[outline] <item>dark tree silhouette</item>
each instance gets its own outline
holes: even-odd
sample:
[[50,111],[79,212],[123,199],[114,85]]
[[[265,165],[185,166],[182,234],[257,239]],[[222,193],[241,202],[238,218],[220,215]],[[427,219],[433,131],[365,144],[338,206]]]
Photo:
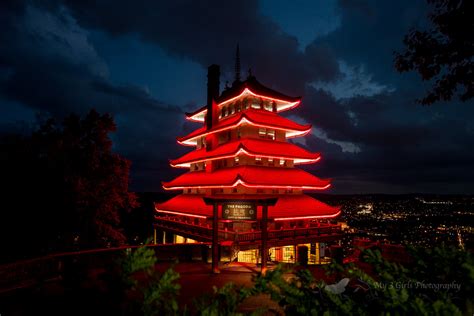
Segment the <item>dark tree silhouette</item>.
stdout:
[[412,29],[405,37],[403,41],[406,47],[406,51],[395,53],[395,68],[401,72],[416,70],[423,80],[434,80],[433,86],[422,99],[417,101],[424,105],[429,105],[441,100],[447,101],[452,99],[454,94],[458,94],[460,100],[464,102],[474,97],[474,2],[470,0],[427,0],[433,8],[428,17],[432,24],[432,28],[428,30],[420,30]]
[[135,194],[128,192],[129,172],[130,162],[112,151],[112,142],[108,135],[117,128],[111,116],[107,114],[101,115],[92,109],[83,119],[73,114],[65,118],[62,124],[58,124],[52,119],[47,120],[30,136],[14,136],[4,137],[1,142],[0,165],[4,186],[3,208],[0,216],[3,251],[13,258],[49,253],[55,251],[119,244],[126,240],[119,226],[120,221],[119,214],[121,210],[130,210],[137,206]]

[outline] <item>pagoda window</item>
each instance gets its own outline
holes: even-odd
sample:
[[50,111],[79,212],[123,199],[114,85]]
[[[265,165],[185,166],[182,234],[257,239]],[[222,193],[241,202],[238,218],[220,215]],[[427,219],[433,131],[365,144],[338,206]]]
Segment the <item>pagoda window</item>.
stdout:
[[280,159],[279,163],[281,167],[282,166],[286,166],[286,162],[285,159]]
[[273,166],[274,166],[274,159],[272,158],[268,158],[268,165]]
[[219,111],[219,115],[218,117],[220,120],[223,116],[223,110],[222,107]]
[[275,101],[273,101],[272,104],[272,110],[273,112],[277,112],[277,106]]
[[235,108],[234,104],[231,104],[229,107],[229,113],[230,111],[229,115],[236,113],[235,112]]
[[235,193],[237,193],[238,192],[237,188],[233,188],[232,192]]
[[267,135],[269,139],[274,140],[275,140],[275,130],[267,130]]
[[240,112],[241,110],[241,104],[240,100],[236,102],[236,112]]
[[226,167],[227,165],[227,160],[225,159],[223,160],[222,161],[222,166]]
[[261,105],[260,100],[256,99],[252,99],[251,106],[251,108],[256,109],[261,109]]
[[240,125],[237,129],[237,138],[240,139],[241,137],[241,127]]
[[271,105],[270,101],[264,101],[263,106],[264,104],[264,109],[268,111],[272,111],[272,103]]
[[237,157],[234,157],[234,163],[235,165],[239,165],[239,160],[240,160],[239,156],[235,156]]
[[265,138],[266,134],[266,129],[261,127],[260,126],[258,133],[259,133],[259,137]]
[[249,107],[249,102],[248,98],[244,98],[243,103],[243,109],[248,109]]
[[262,158],[260,157],[255,157],[255,161],[257,165],[261,165],[262,163]]

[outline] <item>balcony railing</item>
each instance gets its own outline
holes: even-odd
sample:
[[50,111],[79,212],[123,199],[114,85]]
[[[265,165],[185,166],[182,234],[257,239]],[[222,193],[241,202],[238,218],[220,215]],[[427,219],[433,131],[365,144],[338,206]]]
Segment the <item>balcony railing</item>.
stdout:
[[[271,240],[299,239],[306,238],[312,238],[333,236],[342,234],[341,226],[336,224],[320,224],[319,226],[315,226],[288,228],[276,230],[268,230],[268,239]],[[156,217],[155,227],[172,231],[178,234],[182,234],[186,236],[193,236],[195,239],[212,240],[212,229],[210,225],[203,224],[199,225],[183,220],[178,217]],[[261,230],[256,230],[244,232],[238,232],[230,230],[224,230],[220,229],[218,235],[220,241],[247,242],[255,242],[261,240]]]

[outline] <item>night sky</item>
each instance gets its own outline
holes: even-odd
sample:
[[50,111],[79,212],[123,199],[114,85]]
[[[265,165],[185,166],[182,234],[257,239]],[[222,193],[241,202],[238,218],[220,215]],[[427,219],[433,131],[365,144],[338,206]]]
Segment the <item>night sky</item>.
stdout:
[[235,47],[239,42],[244,79],[249,67],[260,82],[285,94],[303,97],[300,107],[283,115],[300,122],[312,123],[312,133],[295,141],[311,150],[323,153],[322,161],[304,168],[319,176],[333,178],[333,187],[328,193],[474,193],[474,102],[460,103],[454,101],[426,107],[416,104],[415,99],[423,97],[429,85],[414,73],[400,74],[394,69],[393,52],[403,50],[402,37],[412,27],[426,27],[428,7],[424,1],[309,0],[305,1],[137,1],[45,1],[37,2],[13,1],[0,3],[0,132],[24,132],[33,126],[37,114],[61,117],[72,112],[83,114],[92,108],[113,114],[119,130],[113,135],[115,150],[132,161],[132,191],[161,191],[161,180],[169,180],[185,170],[169,167],[168,159],[175,158],[192,148],[177,145],[175,139],[200,126],[185,120],[184,113],[206,104],[206,68],[213,63],[221,65],[221,91],[226,81],[233,82]]

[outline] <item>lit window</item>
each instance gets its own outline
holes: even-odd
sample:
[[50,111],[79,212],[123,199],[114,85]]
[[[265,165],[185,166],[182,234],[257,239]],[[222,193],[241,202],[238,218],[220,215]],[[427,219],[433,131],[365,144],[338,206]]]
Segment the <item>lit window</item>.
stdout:
[[267,133],[269,139],[274,140],[275,140],[275,130],[268,130]]
[[234,114],[235,112],[235,108],[233,104],[231,104],[230,107],[230,114]]
[[255,157],[255,160],[256,164],[262,164],[262,158],[260,157]]
[[240,164],[239,163],[239,156],[236,156],[234,159],[235,166],[236,165]]
[[265,137],[266,135],[266,129],[264,128],[259,128],[259,137]]
[[261,107],[261,105],[260,100],[254,99],[252,99],[251,102],[251,108],[256,109],[260,109]]
[[248,109],[249,107],[248,100],[244,100],[244,109]]
[[274,165],[274,159],[272,158],[268,158],[268,164],[270,165]]
[[264,101],[264,109],[268,111],[272,111],[272,105],[270,101]]
[[279,166],[284,166],[285,164],[285,160],[284,159],[280,159],[279,164],[281,165]]

